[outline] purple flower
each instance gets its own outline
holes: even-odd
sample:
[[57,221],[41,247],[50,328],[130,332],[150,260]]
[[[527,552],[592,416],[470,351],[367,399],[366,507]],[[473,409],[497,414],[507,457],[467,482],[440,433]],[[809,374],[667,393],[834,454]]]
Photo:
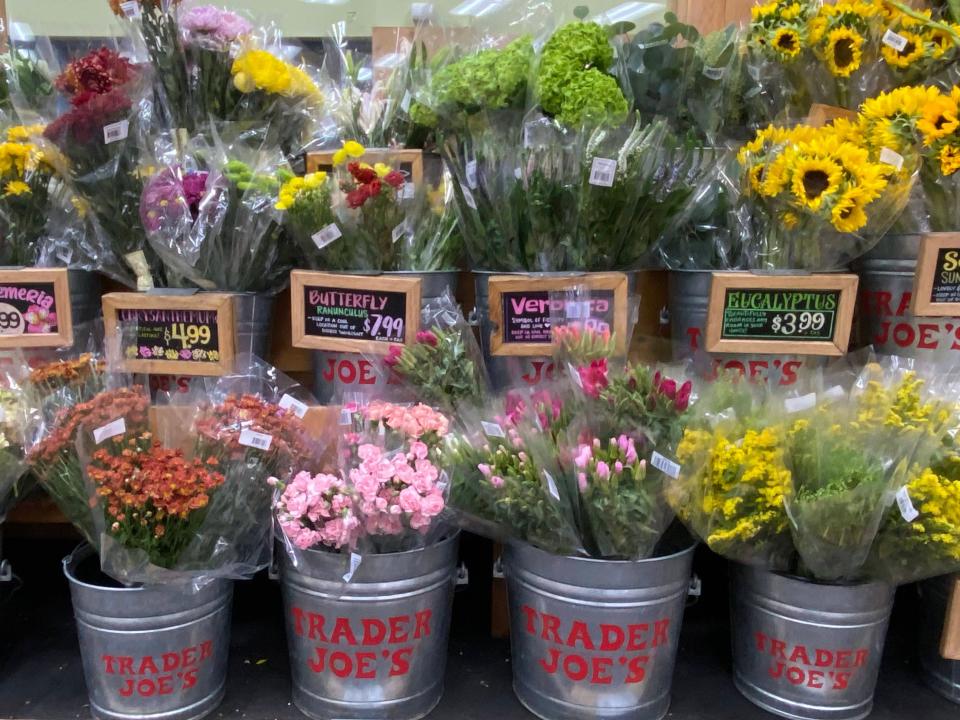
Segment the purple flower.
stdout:
[[252,30],[252,25],[245,19],[236,13],[209,5],[204,5],[191,8],[180,16],[179,22],[187,42],[194,42],[211,41],[222,48],[231,44],[241,36],[249,34]]
[[140,205],[140,215],[143,226],[149,233],[174,226],[184,219],[189,212],[189,208],[184,197],[178,167],[167,167],[158,172],[145,184]]
[[200,208],[200,204],[206,193],[209,173],[205,171],[188,172],[183,178],[182,183],[183,195],[190,209],[191,215],[194,220],[199,216]]

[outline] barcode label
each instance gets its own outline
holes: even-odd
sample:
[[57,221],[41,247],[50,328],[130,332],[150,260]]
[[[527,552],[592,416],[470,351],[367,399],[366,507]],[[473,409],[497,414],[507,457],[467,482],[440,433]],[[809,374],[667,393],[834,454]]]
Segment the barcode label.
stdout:
[[478,187],[477,174],[477,160],[472,160],[467,162],[465,170],[467,184],[471,189],[475,189]]
[[898,171],[902,169],[904,162],[903,156],[891,149],[885,147],[881,149],[879,156],[880,162],[892,166],[898,170]]
[[709,79],[714,80],[720,80],[723,76],[726,68],[718,67],[713,67],[705,66],[702,72],[703,75]]
[[787,412],[792,413],[800,412],[815,407],[817,398],[816,393],[810,393],[802,396],[789,398],[784,399],[784,405]]
[[592,162],[589,183],[592,185],[606,187],[612,187],[615,178],[617,167],[617,161],[607,158],[595,157]]
[[297,417],[302,419],[305,415],[309,407],[304,403],[294,398],[288,394],[284,394],[278,404],[281,409],[288,410],[294,413]]
[[358,569],[362,562],[362,557],[360,554],[351,552],[350,556],[348,572],[343,575],[342,578],[344,582],[350,582],[357,569]]
[[504,438],[506,437],[504,430],[499,424],[485,421],[481,421],[481,425],[485,434],[489,437]]
[[271,447],[273,436],[246,429],[241,431],[238,441],[240,445],[266,451]]
[[896,501],[901,514],[903,518],[906,522],[912,522],[918,518],[920,513],[916,509],[913,504],[909,495],[908,488],[904,485],[896,494]]
[[680,477],[681,466],[677,463],[654,451],[651,457],[651,464],[656,468],[672,478],[676,479]]
[[95,429],[93,433],[96,444],[101,444],[104,440],[126,433],[125,421],[124,418],[120,418],[108,424]]
[[558,488],[554,479],[550,473],[545,470],[543,472],[547,485],[547,488],[550,495],[559,501],[561,499]]
[[129,122],[126,120],[122,120],[103,127],[104,139],[104,144],[109,144],[126,139],[129,132]]
[[397,242],[407,234],[407,224],[406,220],[405,220],[395,227],[392,232],[392,240],[395,244]]
[[338,226],[334,222],[323,228],[312,236],[313,241],[319,249],[323,249],[331,243],[343,236]]
[[121,2],[119,6],[125,17],[129,19],[136,19],[141,15],[139,3],[137,0],[128,0],[124,2]]
[[883,36],[882,43],[894,49],[898,52],[903,52],[906,47],[908,42],[905,37],[889,29],[887,29]]
[[477,206],[476,201],[470,189],[466,187],[462,189],[465,201],[468,206],[472,209],[476,210]]
[[408,89],[405,93],[400,104],[401,108],[404,112],[408,112],[411,104],[412,98]]

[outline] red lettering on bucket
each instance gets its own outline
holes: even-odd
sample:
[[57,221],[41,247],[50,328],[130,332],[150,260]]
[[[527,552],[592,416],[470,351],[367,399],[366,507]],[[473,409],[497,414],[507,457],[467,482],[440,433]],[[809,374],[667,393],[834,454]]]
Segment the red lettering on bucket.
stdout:
[[[348,358],[328,357],[326,361],[326,365],[321,373],[324,380],[328,383],[336,382],[342,385],[377,385],[378,376],[373,363],[369,360],[363,359],[355,360]],[[387,379],[387,384],[394,384],[399,381],[396,376],[391,374]]]
[[604,623],[594,626],[582,620],[565,621],[560,617],[525,605],[521,607],[522,617],[520,621],[526,634],[551,646],[545,648],[544,655],[536,661],[544,672],[551,675],[559,673],[571,681],[602,685],[617,684],[635,684],[643,681],[651,655],[636,652],[670,645],[670,619],[666,618],[650,623],[635,623],[622,626]]
[[529,370],[521,376],[522,380],[529,385],[538,385],[542,382],[552,380],[555,372],[555,363],[544,360],[531,360]]
[[[761,382],[767,382],[771,371],[778,373],[780,386],[790,386],[798,381],[798,370],[805,364],[803,359],[770,358],[772,359],[731,358],[715,357],[705,379],[714,381],[721,373],[736,372],[752,381]],[[702,349],[700,340],[702,336],[702,330],[698,328],[687,328],[685,332],[689,340],[689,348],[694,351]]]
[[774,658],[767,672],[773,680],[780,680],[798,687],[802,686],[814,689],[845,690],[848,686],[853,673],[843,670],[865,666],[870,652],[865,649],[853,650],[822,648],[811,648],[802,644],[794,644],[771,637],[762,632],[757,632],[754,636],[756,651],[762,655],[768,655]]
[[862,290],[859,296],[859,307],[865,342],[874,345],[910,349],[937,351],[941,349],[960,350],[960,318],[921,318],[913,318],[910,314],[912,291],[905,291],[894,297],[889,291],[876,291]]
[[[316,642],[306,663],[311,671],[317,673],[331,673],[339,678],[353,678],[363,680],[373,680],[409,674],[420,641],[430,636],[432,611],[427,609],[408,614],[383,617],[352,618],[346,617],[328,617],[293,606],[290,621],[295,635]],[[324,632],[324,627],[331,628],[328,634]],[[361,646],[364,650],[353,650]]]
[[213,657],[213,641],[204,641],[199,644],[186,647],[179,650],[138,657],[103,655],[101,659],[104,674],[123,676],[117,690],[118,694],[123,697],[144,697],[163,696],[188,690],[196,685],[201,664]]

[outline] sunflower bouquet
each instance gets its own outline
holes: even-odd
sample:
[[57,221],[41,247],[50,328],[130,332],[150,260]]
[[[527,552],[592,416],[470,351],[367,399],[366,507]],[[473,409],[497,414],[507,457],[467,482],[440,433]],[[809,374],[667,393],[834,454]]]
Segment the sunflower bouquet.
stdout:
[[919,184],[902,222],[912,232],[946,232],[957,230],[960,213],[960,97],[960,88],[954,87],[948,92],[935,87],[912,86],[896,89],[865,102],[861,109],[863,137],[871,147],[881,152],[885,149],[907,157],[920,155]]
[[887,14],[889,34],[885,34],[881,53],[890,78],[889,87],[895,88],[907,85],[925,83],[950,86],[957,81],[957,63],[960,59],[960,25],[945,18],[941,19],[934,16],[930,9],[913,9],[898,3],[890,3],[884,7]]
[[822,271],[837,269],[869,250],[872,245],[892,224],[906,205],[913,182],[912,164],[898,154],[899,161],[889,160],[881,150],[864,141],[857,125],[838,119],[833,124],[818,128],[802,125],[789,128],[773,126],[758,131],[755,138],[741,148],[738,155],[741,177],[741,202],[752,227],[752,237],[747,252],[750,268],[761,269]]

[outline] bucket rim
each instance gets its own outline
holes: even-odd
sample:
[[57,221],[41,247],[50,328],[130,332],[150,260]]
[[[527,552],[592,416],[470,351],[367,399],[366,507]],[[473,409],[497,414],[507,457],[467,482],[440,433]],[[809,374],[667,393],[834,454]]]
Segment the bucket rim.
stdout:
[[598,565],[623,567],[636,566],[648,563],[663,562],[675,560],[687,555],[693,554],[700,543],[696,538],[690,538],[690,546],[683,549],[666,555],[661,555],[639,560],[623,560],[596,558],[583,556],[567,555],[561,555],[548,552],[524,541],[516,540],[510,540],[507,544],[507,548],[520,552],[543,555],[550,558],[567,560]]
[[816,580],[785,572],[771,570],[760,566],[732,561],[729,561],[744,574],[752,574],[757,576],[768,575],[790,582],[800,583],[806,586],[813,586],[827,588],[852,590],[869,588],[878,589],[885,589],[896,588],[894,584],[879,580],[870,580],[858,582],[833,582]]
[[87,542],[83,542],[74,549],[70,554],[63,558],[62,562],[64,574],[70,583],[81,587],[88,588],[101,592],[139,592],[144,590],[144,586],[141,582],[131,586],[107,587],[83,581],[76,576],[75,569],[81,562],[92,556],[97,554],[94,548]]
[[[462,530],[457,526],[447,535],[440,540],[431,544],[410,550],[392,553],[372,553],[364,554],[364,557],[391,558],[399,558],[410,557],[418,553],[423,553],[425,551],[444,547],[449,544],[458,540]],[[313,555],[348,557],[350,553],[336,552],[336,553],[321,549],[316,549],[312,547],[299,552],[307,553]],[[285,535],[282,528],[276,527],[274,534],[274,539],[282,543],[285,543]]]

